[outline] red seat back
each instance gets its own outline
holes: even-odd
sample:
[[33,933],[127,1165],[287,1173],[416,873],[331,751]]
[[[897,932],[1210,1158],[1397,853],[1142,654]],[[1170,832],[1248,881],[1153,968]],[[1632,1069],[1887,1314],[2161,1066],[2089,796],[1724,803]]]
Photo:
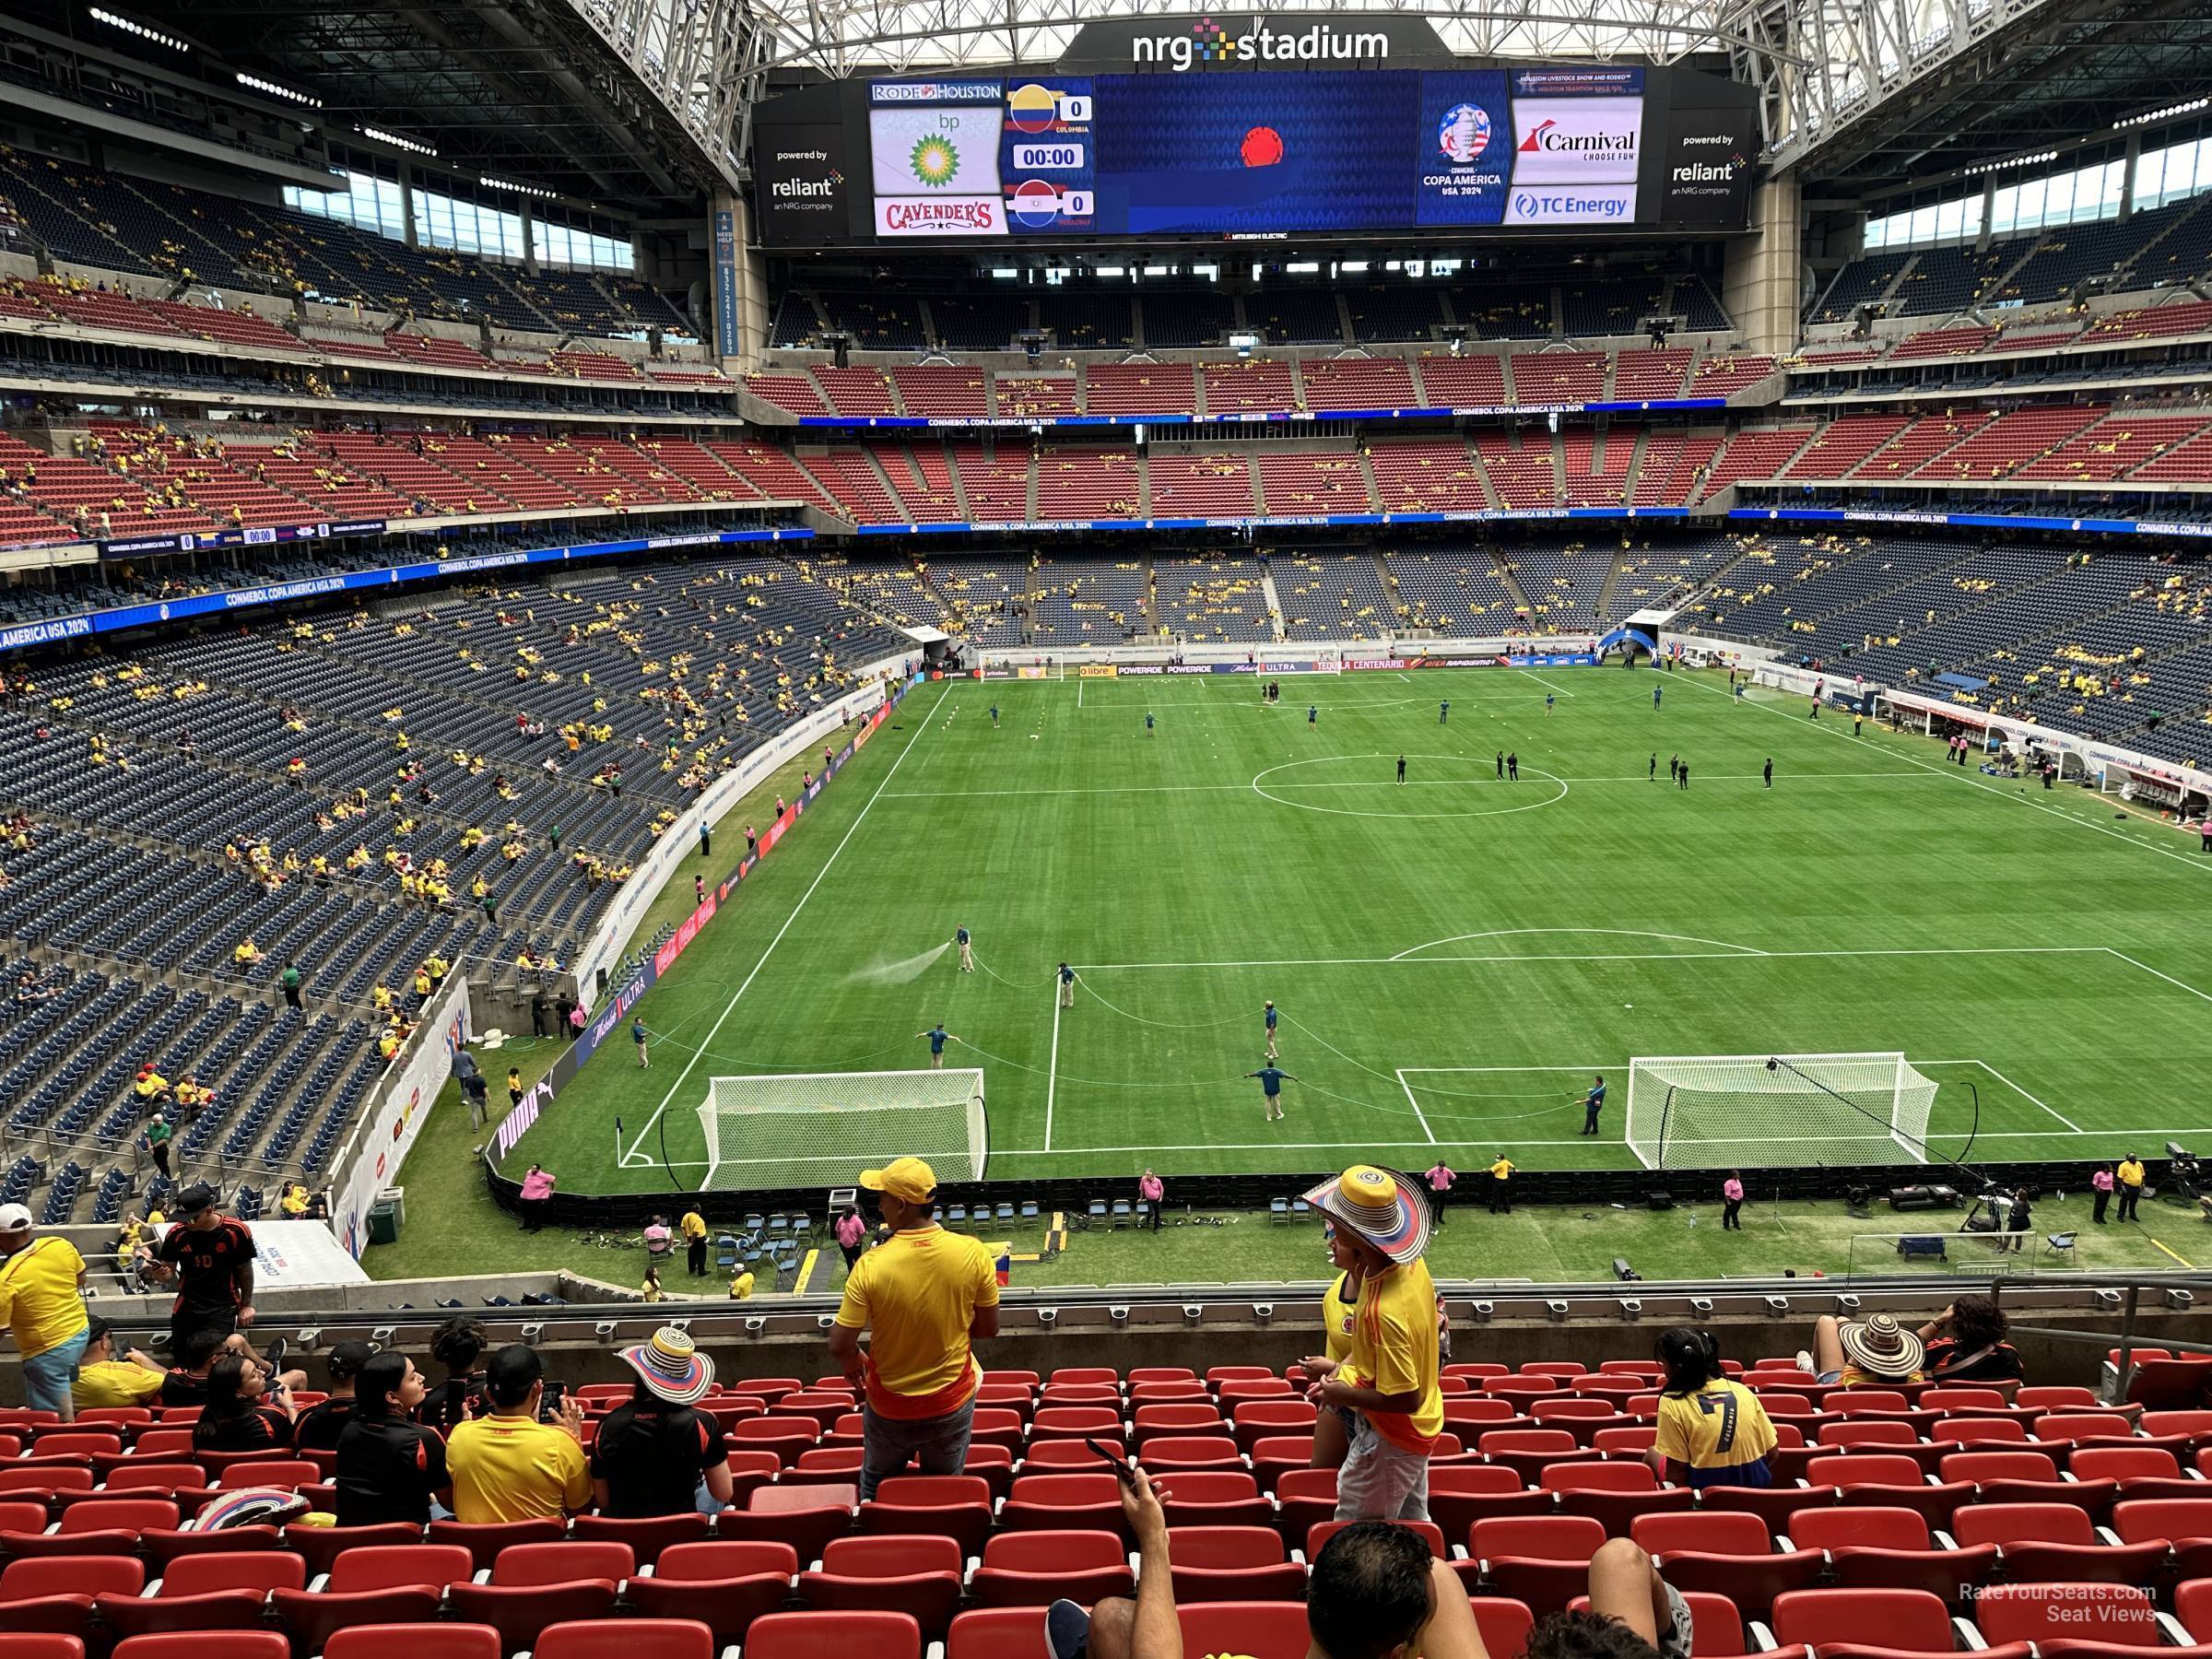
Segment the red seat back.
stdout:
[[1783,1644],[1831,1642],[1839,1632],[1848,1631],[1853,1646],[1890,1648],[1914,1653],[1951,1653],[1956,1645],[1947,1610],[1940,1597],[1921,1589],[1811,1589],[1786,1593],[1775,1598],[1771,1630]]
[[1471,1553],[1482,1559],[1510,1558],[1586,1563],[1606,1541],[1605,1525],[1593,1518],[1582,1516],[1530,1516],[1526,1517],[1486,1517],[1474,1522],[1471,1536]]
[[2003,1583],[1984,1587],[1973,1605],[1975,1625],[1990,1641],[2089,1641],[2156,1647],[2160,1641],[2147,1593],[2135,1585],[2092,1583]]

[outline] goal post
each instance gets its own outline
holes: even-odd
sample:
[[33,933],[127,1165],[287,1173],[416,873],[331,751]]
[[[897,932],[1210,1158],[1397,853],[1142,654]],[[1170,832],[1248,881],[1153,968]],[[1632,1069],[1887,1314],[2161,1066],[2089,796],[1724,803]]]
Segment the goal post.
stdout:
[[983,1077],[981,1068],[714,1077],[698,1111],[709,1163],[700,1191],[742,1191],[850,1184],[862,1171],[906,1155],[927,1160],[944,1183],[982,1180],[988,1159],[988,1130]]
[[1871,1165],[1928,1161],[1926,1139],[1937,1084],[1912,1067],[1902,1053],[1880,1053],[1632,1058],[1630,1064],[1625,1135],[1629,1147],[1645,1166],[1653,1170],[1828,1165]]

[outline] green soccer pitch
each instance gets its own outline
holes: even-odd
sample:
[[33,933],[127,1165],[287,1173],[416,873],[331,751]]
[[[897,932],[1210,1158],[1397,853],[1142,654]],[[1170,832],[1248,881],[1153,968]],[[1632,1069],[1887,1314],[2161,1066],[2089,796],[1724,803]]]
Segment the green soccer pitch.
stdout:
[[[1975,1159],[2100,1159],[2201,1134],[2211,1120],[2191,1082],[2212,1025],[2211,864],[2188,838],[2074,786],[2052,792],[1947,764],[1940,746],[1760,690],[1736,702],[1721,675],[1603,668],[1287,676],[1273,708],[1250,676],[921,685],[637,1009],[653,1036],[651,1069],[639,1069],[626,1033],[610,1040],[507,1160],[544,1162],[569,1193],[661,1192],[708,1179],[699,1110],[715,1076],[926,1067],[924,1029],[942,1019],[956,1037],[945,1059],[985,1076],[992,1178],[1317,1171],[1363,1156],[1418,1170],[1441,1153],[1465,1169],[1503,1151],[1525,1170],[1635,1168],[1621,1135],[1630,1056],[1899,1051],[1938,1084],[1929,1143],[1957,1154],[1981,1105]],[[1264,1000],[1278,1006],[1286,1118],[1265,1122],[1259,1085]],[[1612,1086],[1600,1137],[1582,1137],[1581,1093],[1599,1071]],[[954,950],[917,966],[967,925],[979,969],[962,974]],[[1081,973],[1072,1008],[1058,1007],[1053,969],[1064,958]],[[1777,1139],[1771,1164],[1837,1161]],[[1518,753],[1519,782],[1495,776],[1499,750]],[[1674,755],[1690,763],[1688,789],[1669,785]]]

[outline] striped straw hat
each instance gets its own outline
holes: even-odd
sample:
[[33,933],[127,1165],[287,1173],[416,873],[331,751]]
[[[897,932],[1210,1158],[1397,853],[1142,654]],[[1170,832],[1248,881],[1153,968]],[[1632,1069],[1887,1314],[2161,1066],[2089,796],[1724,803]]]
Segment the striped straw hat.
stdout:
[[713,1361],[696,1351],[692,1338],[686,1331],[665,1325],[646,1343],[620,1350],[619,1357],[631,1366],[648,1389],[661,1399],[676,1405],[693,1405],[710,1391],[713,1379]]
[[1306,1201],[1363,1238],[1393,1261],[1401,1264],[1416,1260],[1425,1253],[1431,1223],[1428,1204],[1414,1183],[1405,1176],[1372,1165],[1357,1165],[1303,1194]]

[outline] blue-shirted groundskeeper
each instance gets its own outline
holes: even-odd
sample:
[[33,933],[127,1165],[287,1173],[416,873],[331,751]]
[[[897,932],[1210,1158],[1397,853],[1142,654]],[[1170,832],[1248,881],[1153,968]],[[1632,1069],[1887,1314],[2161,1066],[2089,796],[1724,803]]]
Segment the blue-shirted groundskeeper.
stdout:
[[1586,1135],[1599,1135],[1599,1118],[1606,1094],[1606,1086],[1601,1075],[1594,1077],[1593,1085],[1582,1097],[1585,1111],[1585,1123],[1580,1134]]
[[1244,1077],[1261,1081],[1266,1107],[1265,1121],[1279,1121],[1284,1115],[1280,1102],[1280,1091],[1283,1081],[1300,1081],[1293,1076],[1276,1066],[1272,1045],[1263,1067]]

